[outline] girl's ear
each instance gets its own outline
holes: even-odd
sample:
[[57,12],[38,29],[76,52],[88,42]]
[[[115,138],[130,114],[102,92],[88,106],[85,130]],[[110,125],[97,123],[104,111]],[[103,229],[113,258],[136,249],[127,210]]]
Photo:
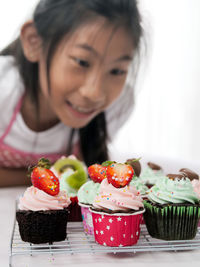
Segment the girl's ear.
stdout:
[[39,36],[32,20],[31,20],[29,21],[28,21],[23,25],[21,29],[20,38],[25,57],[31,62],[38,62],[40,58],[41,52],[41,48],[42,42],[40,37]]

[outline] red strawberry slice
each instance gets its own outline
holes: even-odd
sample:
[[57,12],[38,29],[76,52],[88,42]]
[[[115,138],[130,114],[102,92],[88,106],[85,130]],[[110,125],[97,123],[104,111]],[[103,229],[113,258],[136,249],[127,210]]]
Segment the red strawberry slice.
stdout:
[[99,164],[94,164],[88,167],[88,172],[90,177],[93,181],[97,183],[101,183],[104,178],[105,180],[106,176],[106,171],[107,167],[105,166],[103,166]]
[[31,175],[31,179],[33,186],[37,187],[38,189],[42,190],[48,194],[54,196],[58,194],[59,192],[59,179],[55,176],[53,172],[47,168],[44,167],[44,162],[42,158],[38,163],[38,166],[33,167],[32,170]]
[[114,163],[107,167],[106,175],[107,175],[108,182],[112,184],[113,186],[117,188],[124,187],[130,183],[134,174],[134,170],[133,169],[130,165],[126,164],[116,163]]

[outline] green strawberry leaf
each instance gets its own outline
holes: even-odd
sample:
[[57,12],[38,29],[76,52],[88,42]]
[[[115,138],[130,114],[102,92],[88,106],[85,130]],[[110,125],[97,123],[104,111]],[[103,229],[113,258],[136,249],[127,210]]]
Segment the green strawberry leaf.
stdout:
[[101,165],[106,167],[111,165],[112,164],[117,162],[114,161],[104,161]]

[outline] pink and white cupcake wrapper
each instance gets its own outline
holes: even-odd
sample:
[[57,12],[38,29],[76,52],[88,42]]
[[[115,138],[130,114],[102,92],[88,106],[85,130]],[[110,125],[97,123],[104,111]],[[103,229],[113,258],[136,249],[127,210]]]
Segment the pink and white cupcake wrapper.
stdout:
[[81,210],[83,222],[84,232],[87,234],[92,235],[94,234],[93,223],[92,216],[91,212],[89,208],[90,208],[90,206],[82,204],[78,204],[81,206]]
[[90,209],[92,214],[94,229],[94,235],[96,242],[101,245],[115,247],[126,246],[130,246],[136,244],[139,238],[140,234],[140,227],[142,216],[145,210],[141,211],[131,214],[115,213],[117,214],[110,214],[102,212],[98,212]]

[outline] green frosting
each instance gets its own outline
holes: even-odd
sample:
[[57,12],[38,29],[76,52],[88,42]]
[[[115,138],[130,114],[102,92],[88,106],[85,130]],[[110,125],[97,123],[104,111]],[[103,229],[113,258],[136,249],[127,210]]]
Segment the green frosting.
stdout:
[[148,188],[141,179],[135,176],[133,176],[135,177],[131,180],[130,185],[136,186],[134,187],[139,191],[141,195],[145,195],[148,190]]
[[196,194],[193,189],[193,187],[191,181],[187,178],[179,180],[179,179],[172,180],[167,177],[165,177],[157,182],[148,192],[148,196],[149,200],[155,203],[163,204],[172,203],[190,203],[194,204],[199,202],[198,196]]
[[73,174],[72,172],[71,175],[66,174],[68,175],[65,176],[65,181],[70,188],[77,190],[87,181],[87,174],[85,169],[84,168],[84,164],[80,161],[75,158],[65,157],[63,157],[56,161],[53,166],[56,171],[63,174],[66,172],[67,172],[67,174],[69,169],[73,170]]
[[145,168],[142,172],[140,176],[140,178],[144,184],[149,184],[153,185],[156,184],[157,181],[166,177],[163,172],[162,170],[158,170],[158,171],[153,170],[149,167],[148,167],[146,168]]
[[74,170],[70,169],[68,169],[61,175],[60,182],[60,190],[64,190],[66,191],[68,196],[70,197],[74,197],[78,195],[77,194],[78,190],[71,187],[69,185],[67,182],[67,178],[74,173]]
[[169,204],[161,206],[154,205],[148,201],[144,201],[145,210],[144,217],[148,232],[152,237],[167,240],[182,240],[193,239],[196,235],[198,222],[200,215],[200,207],[197,202],[197,204],[185,204],[185,203],[177,205],[175,204]]
[[101,183],[94,183],[93,181],[89,181],[87,182],[81,186],[81,188],[79,189],[77,197],[78,197],[78,201],[81,203],[88,204],[93,204],[94,199],[99,192],[100,184]]

